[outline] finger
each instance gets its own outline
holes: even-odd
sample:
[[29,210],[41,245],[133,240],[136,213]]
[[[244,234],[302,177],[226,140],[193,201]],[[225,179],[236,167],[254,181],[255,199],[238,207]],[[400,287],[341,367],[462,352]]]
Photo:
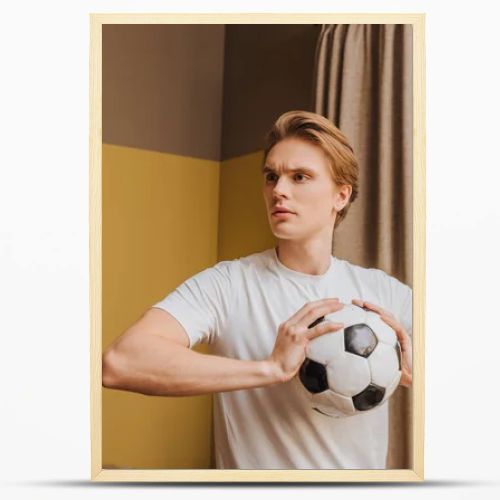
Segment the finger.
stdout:
[[378,314],[382,317],[386,317],[392,319],[396,322],[396,319],[392,313],[375,304],[365,301],[358,300],[354,298],[352,302],[361,307],[367,311],[372,311]]
[[360,307],[364,307],[363,304],[364,304],[362,300],[358,299],[352,299],[351,303],[352,302],[355,306],[356,305]]
[[358,299],[353,299],[352,302],[354,304],[367,309],[372,310],[380,315],[381,319],[392,328],[395,332],[401,345],[402,349],[406,348],[409,343],[409,336],[404,329],[392,314],[380,307],[372,303]]
[[311,340],[327,333],[332,333],[343,329],[345,324],[341,323],[332,322],[327,320],[319,324],[313,328],[308,331],[305,336],[309,340]]
[[359,306],[373,311],[376,312],[381,315],[384,314],[388,314],[384,309],[379,306],[369,302],[360,300],[358,299],[354,299],[353,298],[352,303]]
[[410,338],[408,334],[401,324],[396,321],[393,317],[389,316],[381,315],[380,318],[394,330],[401,345],[402,349],[406,348],[409,344]]
[[333,302],[333,303],[321,305],[313,306],[305,316],[295,324],[298,326],[304,328],[310,328],[314,327],[317,321],[318,321],[327,314],[335,312],[341,310],[344,306],[344,304],[339,302]]
[[411,373],[403,373],[400,380],[400,385],[401,385],[405,387],[410,387],[412,383],[412,377]]
[[[285,322],[291,324],[296,324],[302,319],[317,305],[333,304],[339,302],[339,298],[329,298],[307,303]],[[317,318],[313,318],[313,320],[318,318],[321,314],[315,317]]]

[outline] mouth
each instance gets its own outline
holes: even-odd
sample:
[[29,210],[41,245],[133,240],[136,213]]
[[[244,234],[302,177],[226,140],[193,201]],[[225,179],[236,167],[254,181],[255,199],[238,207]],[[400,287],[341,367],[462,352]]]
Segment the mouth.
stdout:
[[287,206],[281,205],[273,205],[272,208],[272,212],[273,216],[275,213],[295,213],[286,207]]
[[279,218],[285,218],[289,216],[295,215],[294,213],[289,211],[284,211],[279,210],[272,212],[272,217]]

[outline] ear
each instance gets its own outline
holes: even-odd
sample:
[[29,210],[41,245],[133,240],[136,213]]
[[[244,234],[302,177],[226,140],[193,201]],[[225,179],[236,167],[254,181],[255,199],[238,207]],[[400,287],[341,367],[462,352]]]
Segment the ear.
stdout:
[[352,186],[347,184],[339,186],[338,190],[335,196],[334,208],[339,213],[348,203],[352,193]]

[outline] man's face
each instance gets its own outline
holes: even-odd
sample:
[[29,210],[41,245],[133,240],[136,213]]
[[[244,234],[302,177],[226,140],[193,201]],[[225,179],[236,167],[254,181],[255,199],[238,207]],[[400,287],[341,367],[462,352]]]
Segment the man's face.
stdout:
[[[340,189],[332,179],[328,160],[322,149],[305,140],[293,137],[282,140],[269,151],[263,170],[263,193],[266,205],[268,219],[273,233],[276,237],[282,239],[305,240],[320,234],[327,234],[331,236],[335,219],[335,209],[340,210],[346,203],[350,194],[350,186]],[[290,212],[286,213],[275,212],[281,208]]]

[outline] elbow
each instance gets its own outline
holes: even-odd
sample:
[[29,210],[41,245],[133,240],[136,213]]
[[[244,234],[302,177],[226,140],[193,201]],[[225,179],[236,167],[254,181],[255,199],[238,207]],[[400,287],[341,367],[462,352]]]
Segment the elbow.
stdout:
[[116,352],[112,348],[103,355],[102,360],[102,386],[108,388],[120,388],[119,377],[119,373],[118,361]]

